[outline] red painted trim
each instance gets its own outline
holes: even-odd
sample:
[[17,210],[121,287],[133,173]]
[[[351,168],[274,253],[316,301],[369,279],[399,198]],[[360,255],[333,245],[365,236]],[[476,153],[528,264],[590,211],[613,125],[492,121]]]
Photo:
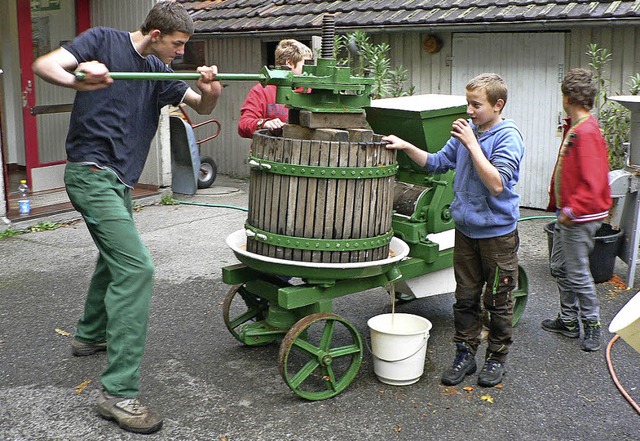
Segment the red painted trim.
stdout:
[[33,56],[32,30],[30,0],[17,0],[18,32],[21,73],[21,87],[23,100],[26,98],[26,106],[23,102],[23,116],[25,149],[27,176],[28,181],[31,182],[31,169],[39,165],[38,139],[36,117],[30,113],[30,108],[35,105],[35,86],[34,75],[32,70]]
[[78,35],[91,27],[90,12],[90,0],[76,0],[75,4],[76,12],[76,30]]
[[[31,9],[30,0],[16,0],[17,10],[21,74],[21,90],[28,93],[23,95],[26,99],[26,104],[23,109],[24,138],[27,179],[30,183],[32,179],[31,169],[39,167],[56,165],[66,163],[66,160],[41,163],[39,156],[39,146],[36,116],[30,114],[30,109],[36,104],[34,75],[32,70],[33,56]],[[90,0],[75,0],[76,18],[76,35],[90,28]]]

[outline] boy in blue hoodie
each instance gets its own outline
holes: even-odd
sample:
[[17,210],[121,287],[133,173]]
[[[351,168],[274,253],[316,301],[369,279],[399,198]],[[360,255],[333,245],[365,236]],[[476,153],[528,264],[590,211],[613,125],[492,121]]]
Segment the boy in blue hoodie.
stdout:
[[442,173],[450,169],[457,169],[454,181],[454,197],[450,209],[455,225],[454,268],[456,283],[454,314],[456,354],[452,365],[444,371],[441,381],[446,385],[455,385],[477,370],[475,355],[481,340],[483,306],[489,315],[489,331],[485,362],[478,378],[478,385],[491,387],[501,383],[505,372],[505,362],[512,340],[513,292],[518,278],[518,261],[517,252],[519,245],[517,225],[520,198],[514,189],[519,177],[519,168],[524,152],[523,138],[513,121],[502,119],[501,114],[507,99],[507,86],[499,74],[483,73],[466,84],[467,112],[471,120],[459,119],[452,124],[451,138],[438,153],[429,153],[393,135],[382,137],[388,143],[386,148],[403,150],[410,158],[430,173]]

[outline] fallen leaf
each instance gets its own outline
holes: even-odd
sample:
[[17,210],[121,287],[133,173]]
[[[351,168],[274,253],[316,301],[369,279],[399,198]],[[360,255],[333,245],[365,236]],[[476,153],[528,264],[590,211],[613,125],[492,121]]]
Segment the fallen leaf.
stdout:
[[83,382],[77,386],[76,385],[75,392],[77,394],[81,394],[84,390],[92,381],[93,380],[86,380]]
[[481,396],[481,400],[484,401],[486,401],[493,404],[494,400],[492,396],[488,394],[484,394],[486,395]]
[[504,384],[502,383],[499,384],[494,387],[497,389],[502,389],[504,388]]
[[471,392],[475,389],[471,386],[466,386],[461,389],[465,390],[467,392]]
[[454,387],[443,387],[442,392],[446,395],[455,395],[461,393]]
[[70,336],[70,333],[61,329],[57,328],[56,327],[55,332],[63,336],[68,337]]
[[582,398],[591,403],[596,402],[596,398],[590,398],[583,395],[579,395],[581,394],[577,395],[581,398]]

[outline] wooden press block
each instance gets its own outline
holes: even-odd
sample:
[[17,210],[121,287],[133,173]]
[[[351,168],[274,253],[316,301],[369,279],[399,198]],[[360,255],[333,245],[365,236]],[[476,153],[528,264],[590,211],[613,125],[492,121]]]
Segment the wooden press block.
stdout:
[[349,132],[344,130],[323,128],[321,129],[312,129],[293,124],[285,124],[283,127],[283,137],[291,139],[313,140],[324,141],[349,141]]
[[346,129],[349,134],[349,142],[373,142],[373,131],[368,129]]
[[368,127],[365,113],[328,113],[312,112],[305,110],[300,110],[299,115],[299,124],[304,127],[312,128],[334,128],[339,129],[362,128],[366,128]]

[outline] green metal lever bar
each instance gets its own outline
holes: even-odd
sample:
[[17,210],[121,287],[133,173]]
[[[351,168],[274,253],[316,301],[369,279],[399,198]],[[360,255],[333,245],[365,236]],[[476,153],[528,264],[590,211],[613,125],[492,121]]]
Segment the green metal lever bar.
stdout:
[[[351,76],[349,67],[336,66],[336,60],[319,58],[316,65],[305,65],[301,75],[294,75],[292,71],[280,68],[270,69],[265,66],[259,74],[229,74],[221,73],[216,75],[215,80],[220,81],[249,81],[260,82],[263,86],[270,85],[277,86],[276,102],[287,105],[287,107],[315,112],[344,113],[363,113],[363,108],[370,105],[371,88],[374,82],[374,78]],[[202,75],[198,72],[183,73],[179,72],[110,72],[109,75],[115,80],[198,80]],[[86,79],[86,73],[78,71],[74,73],[78,81]]]
[[[109,75],[115,80],[198,80],[202,75],[197,72],[193,73],[171,72],[110,72]],[[215,80],[222,81],[253,81],[260,82],[265,79],[265,74],[247,74],[221,73],[216,76]],[[80,72],[73,72],[77,80],[81,81],[85,79],[86,73]]]

